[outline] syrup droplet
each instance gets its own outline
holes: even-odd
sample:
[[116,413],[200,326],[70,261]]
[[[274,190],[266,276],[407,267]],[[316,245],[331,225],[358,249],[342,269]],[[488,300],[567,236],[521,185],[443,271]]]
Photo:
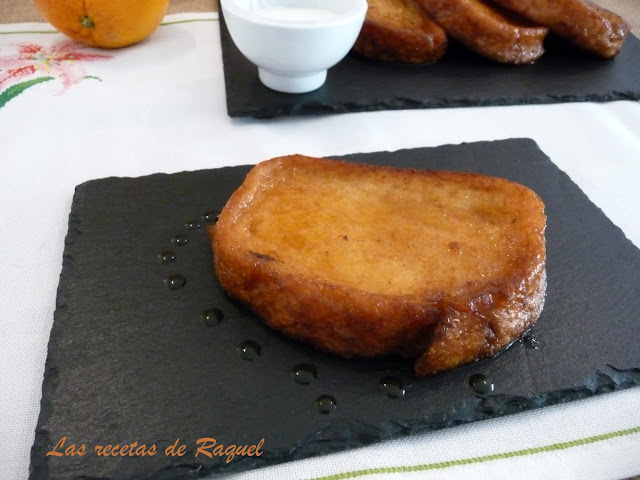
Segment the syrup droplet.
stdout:
[[159,252],[157,257],[160,263],[163,264],[168,264],[172,263],[175,259],[176,257],[175,253],[171,250],[161,250],[163,251]]
[[523,344],[528,348],[533,350],[537,350],[540,348],[540,344],[536,337],[533,334],[529,333],[523,337]]
[[312,365],[306,364],[302,364],[295,366],[292,370],[292,376],[295,382],[302,385],[308,385],[314,382],[317,378],[317,372],[316,368]]
[[318,411],[322,414],[330,414],[336,410],[337,406],[336,401],[334,397],[329,395],[320,395],[316,400],[315,404]]
[[389,377],[381,378],[379,385],[380,389],[388,396],[392,398],[397,398],[401,397],[405,395],[405,390],[401,380],[395,377]]
[[216,326],[222,321],[224,317],[224,313],[220,309],[216,308],[211,308],[213,309],[207,310],[202,312],[202,317],[206,326],[211,327]]
[[208,210],[203,213],[202,218],[208,223],[215,223],[218,219],[220,212],[217,210]]
[[494,385],[490,378],[483,374],[473,374],[469,379],[469,384],[472,389],[477,393],[481,395],[488,395],[494,391]]
[[173,245],[178,246],[182,246],[186,245],[189,241],[189,236],[185,235],[186,234],[179,233],[174,236],[171,241]]
[[259,346],[255,341],[248,340],[237,346],[236,350],[241,359],[249,361],[254,361],[260,356],[261,352],[260,344]]
[[185,223],[185,227],[192,230],[200,229],[202,225],[199,220],[195,219],[191,220],[190,220]]
[[171,290],[178,290],[182,288],[186,283],[186,279],[183,275],[179,274],[172,274],[166,278],[164,282],[167,287]]

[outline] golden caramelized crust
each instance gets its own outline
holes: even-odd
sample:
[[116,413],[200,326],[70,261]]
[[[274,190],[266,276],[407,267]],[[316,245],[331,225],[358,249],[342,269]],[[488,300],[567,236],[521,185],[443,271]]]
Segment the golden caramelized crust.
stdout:
[[224,290],[253,310],[272,327],[322,350],[348,357],[370,357],[394,354],[416,359],[415,374],[422,375],[450,369],[495,354],[523,335],[536,321],[543,307],[546,283],[545,270],[544,205],[536,194],[524,186],[503,179],[470,173],[398,169],[292,155],[263,162],[253,168],[222,211],[216,226],[209,229],[216,273]]
[[448,35],[478,54],[501,63],[518,64],[525,64],[534,62],[544,54],[544,40],[548,32],[548,28],[531,23],[482,0],[415,0],[420,4],[433,20],[443,27]]
[[353,52],[365,58],[387,62],[416,63],[431,63],[436,61],[445,54],[447,46],[447,39],[444,30],[429,18],[414,0],[368,0],[368,8],[364,23],[360,33],[353,48]]
[[581,0],[493,0],[497,3],[539,24],[548,26],[556,34],[567,38],[577,45],[604,58],[612,58],[619,52],[630,30],[629,25],[616,14],[590,2]]

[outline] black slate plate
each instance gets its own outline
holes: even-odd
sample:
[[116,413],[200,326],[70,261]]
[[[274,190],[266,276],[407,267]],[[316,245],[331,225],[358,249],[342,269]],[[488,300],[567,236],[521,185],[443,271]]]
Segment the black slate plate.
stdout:
[[[640,384],[640,297],[636,294],[640,278],[640,252],[530,139],[509,140],[347,156],[349,160],[409,167],[476,171],[505,177],[532,187],[544,199],[548,218],[548,301],[534,333],[540,348],[531,348],[531,342],[519,343],[496,358],[429,378],[413,379],[410,362],[394,359],[348,361],[318,352],[271,331],[222,293],[214,276],[209,245],[203,228],[242,180],[249,166],[133,178],[107,178],[78,185],[72,206],[43,387],[42,407],[32,450],[32,479],[173,479],[244,470],[353,447],[414,432],[427,431],[531,409]],[[225,457],[196,455],[199,440],[207,436],[225,445],[256,444],[264,438],[261,457],[239,457],[226,464]],[[135,443],[158,449],[155,456],[98,457],[95,445]],[[468,383],[472,374],[484,374],[493,381],[496,390],[488,396],[477,395]],[[318,379],[305,386],[295,382],[291,370],[302,363],[315,367]],[[65,436],[65,446],[85,444],[84,456],[45,456]],[[388,397],[378,384],[388,375],[402,382],[406,393],[399,398]],[[249,339],[259,344],[262,353],[253,361],[241,360],[236,347]],[[330,414],[319,413],[315,400],[322,395],[334,396],[337,408]],[[218,308],[224,317],[217,325],[208,326],[201,312]],[[166,456],[165,449],[178,441],[187,447],[182,457]],[[183,275],[187,283],[173,291],[164,281],[175,274]],[[163,264],[157,255],[166,249],[175,253],[175,261]]]
[[601,102],[630,99],[640,99],[640,39],[630,34],[618,56],[611,60],[603,60],[579,50],[563,41],[552,37],[548,39],[544,56],[536,64],[519,66],[504,65],[486,60],[453,44],[445,57],[431,65],[386,65],[349,56],[328,72],[327,82],[318,90],[305,94],[293,95],[276,92],[262,85],[257,77],[257,68],[240,53],[229,35],[221,9],[219,9],[222,51],[226,88],[228,116],[262,118],[292,115],[308,115],[383,110],[529,104],[545,104],[567,102]]

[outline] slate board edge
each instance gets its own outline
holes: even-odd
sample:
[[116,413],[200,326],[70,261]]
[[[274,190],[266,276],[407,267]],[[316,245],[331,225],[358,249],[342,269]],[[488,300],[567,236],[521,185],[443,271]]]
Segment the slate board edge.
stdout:
[[[208,468],[195,463],[186,463],[176,460],[172,467],[153,478],[169,478],[173,479],[201,477],[207,475],[239,472],[311,457],[319,455],[315,451],[316,446],[322,445],[324,454],[347,450],[398,437],[438,430],[450,427],[573,401],[617,390],[640,386],[640,368],[622,370],[606,365],[590,374],[584,383],[586,388],[569,389],[546,393],[531,397],[523,397],[504,395],[477,396],[476,403],[470,403],[467,408],[481,413],[471,416],[465,411],[438,423],[433,417],[400,423],[394,422],[373,426],[364,426],[359,422],[342,421],[333,423],[331,428],[321,429],[300,442],[304,447],[295,446],[289,449],[265,451],[262,457],[244,457],[220,468]],[[47,422],[53,413],[47,398],[55,392],[57,387],[57,376],[46,374],[57,369],[56,361],[57,349],[50,349],[55,339],[61,335],[61,324],[66,314],[66,294],[72,286],[73,259],[68,253],[68,245],[72,244],[80,233],[77,211],[87,187],[93,183],[111,179],[134,179],[142,177],[107,177],[86,181],[76,187],[70,213],[63,257],[63,269],[57,291],[56,307],[48,347],[41,401],[41,409],[37,425],[34,443],[31,449],[30,479],[48,478],[48,457],[45,456],[49,444],[49,432],[38,427]],[[336,433],[346,439],[344,432],[361,432],[368,428],[376,433],[359,435],[356,441],[335,444],[329,450],[324,441],[330,437],[334,442]],[[526,138],[504,140],[468,142],[438,146],[447,147],[469,144],[482,144],[523,140],[540,151],[536,141]],[[247,168],[252,165],[240,165],[211,170]],[[169,176],[173,173],[155,173],[144,177]],[[358,153],[333,157],[348,159]],[[397,152],[416,149],[398,149]],[[558,169],[561,174],[569,176],[563,171]]]
[[382,111],[432,109],[443,108],[455,108],[509,106],[526,105],[545,105],[557,103],[575,103],[596,102],[601,103],[617,101],[640,101],[640,92],[626,91],[618,92],[614,91],[607,95],[591,94],[588,98],[565,95],[551,96],[537,96],[524,99],[512,97],[495,97],[488,99],[453,98],[445,99],[426,99],[421,102],[396,97],[393,102],[383,101],[367,104],[345,103],[331,105],[319,103],[308,102],[292,105],[282,105],[277,108],[269,107],[257,107],[245,110],[241,109],[232,110],[228,104],[228,115],[232,118],[250,118],[266,120],[287,116],[311,116],[329,114],[357,113]]

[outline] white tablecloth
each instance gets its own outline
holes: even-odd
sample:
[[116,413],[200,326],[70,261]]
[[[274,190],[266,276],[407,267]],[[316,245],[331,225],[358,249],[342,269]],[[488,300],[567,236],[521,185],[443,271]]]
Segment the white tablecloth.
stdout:
[[[529,136],[640,247],[640,104],[632,101],[526,106],[392,111],[269,120],[232,119],[227,117],[217,17],[214,13],[171,15],[149,40],[118,52],[81,49],[44,24],[0,25],[0,100],[0,160],[0,479],[25,479],[28,475],[29,455],[39,411],[42,380],[70,206],[75,185],[94,178],[192,170],[253,163],[274,156],[296,152],[324,156]],[[378,444],[369,447],[240,474],[231,478],[369,478],[625,478],[640,473],[640,387],[562,405]],[[6,90],[14,85],[45,76],[52,79],[31,84],[7,101]],[[41,59],[29,64],[24,53],[37,48]]]

